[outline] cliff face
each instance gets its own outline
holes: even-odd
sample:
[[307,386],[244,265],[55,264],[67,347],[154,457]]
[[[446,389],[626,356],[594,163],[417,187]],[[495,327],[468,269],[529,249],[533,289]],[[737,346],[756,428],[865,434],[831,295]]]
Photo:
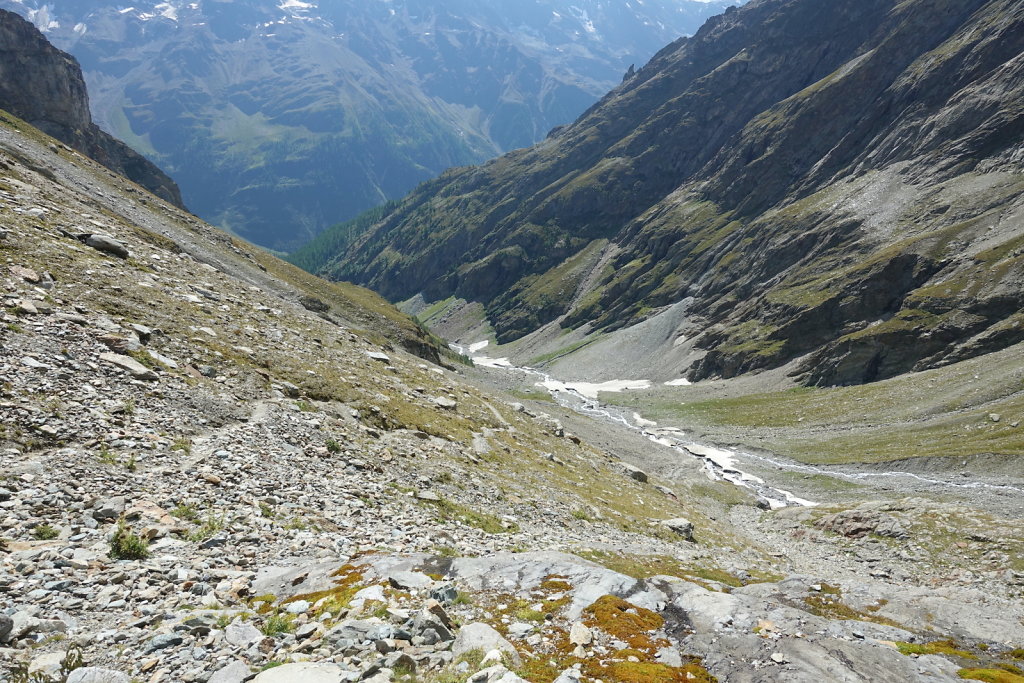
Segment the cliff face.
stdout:
[[[801,370],[806,381],[821,384],[864,382],[983,353],[1024,339],[1021,327],[1024,163],[1020,150],[1024,129],[1024,6],[1009,0],[837,0],[762,0],[712,19],[693,38],[676,41],[574,123],[532,149],[511,154],[481,167],[457,170],[420,188],[326,270],[333,276],[368,284],[398,300],[423,292],[434,301],[453,295],[484,303],[501,341],[510,341],[558,318],[563,326],[613,330],[639,322],[678,302],[687,301],[688,319],[676,332],[693,348],[686,370],[691,378],[730,376],[807,357]],[[606,238],[605,259],[591,258]]]
[[73,57],[55,48],[32,24],[13,12],[0,9],[0,107],[101,163],[111,170],[128,178],[160,197],[179,207],[183,206],[180,193],[175,183],[157,167],[124,144],[99,129],[91,120],[88,95],[80,67]]

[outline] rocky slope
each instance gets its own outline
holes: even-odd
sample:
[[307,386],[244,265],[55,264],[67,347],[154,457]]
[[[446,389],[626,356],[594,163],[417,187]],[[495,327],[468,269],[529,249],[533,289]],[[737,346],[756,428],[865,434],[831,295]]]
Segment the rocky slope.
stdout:
[[88,96],[80,67],[74,58],[52,46],[32,24],[13,12],[0,9],[0,107],[14,114],[116,172],[127,177],[158,196],[181,207],[182,199],[177,185],[157,167],[121,142],[98,128],[91,119]]
[[629,4],[581,0],[532,0],[514,3],[459,0],[364,2],[356,0],[321,2],[145,0],[133,3],[3,0],[0,5],[31,17],[57,45],[77,56],[84,66],[98,123],[167,169],[182,186],[188,206],[209,221],[266,247],[291,251],[325,228],[406,192],[450,167],[480,162],[508,150],[533,144],[555,126],[569,122],[621,79],[631,63],[646,61],[660,45],[697,29],[704,18],[728,7],[728,1],[660,0]]
[[[454,371],[401,350],[436,351],[412,324],[366,291],[329,285],[232,240],[5,114],[0,124],[0,535],[0,662],[9,680],[128,681],[278,682],[341,681],[683,681],[957,680],[987,676],[1020,677],[1024,527],[1017,521],[927,499],[768,513],[741,489],[707,479],[699,466],[639,437],[617,434],[602,448],[564,430],[554,405],[523,405],[468,384]],[[642,453],[645,472],[619,458]]]
[[664,379],[728,377],[804,359],[795,370],[806,384],[828,385],[868,382],[975,356],[1019,342],[1021,211],[1021,83],[1024,7],[1008,0],[880,0],[821,3],[810,0],[761,0],[712,19],[693,37],[672,44],[570,126],[536,146],[425,184],[322,272],[371,286],[396,301],[421,294],[428,304],[453,297],[482,304],[499,342],[510,342],[552,323],[586,333],[615,331],[646,321],[663,333],[650,355],[626,361],[656,367]]

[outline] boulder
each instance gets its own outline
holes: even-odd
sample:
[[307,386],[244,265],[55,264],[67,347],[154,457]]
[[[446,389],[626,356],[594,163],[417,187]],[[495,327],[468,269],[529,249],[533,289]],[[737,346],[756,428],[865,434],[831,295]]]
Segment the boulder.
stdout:
[[254,678],[254,683],[342,683],[349,680],[346,670],[336,664],[318,663],[307,663],[288,664],[272,668],[262,672]]
[[101,353],[99,359],[128,371],[134,379],[150,381],[157,380],[159,376],[155,371],[147,367],[130,357],[114,353]]
[[245,648],[252,644],[261,640],[264,636],[260,631],[250,624],[236,620],[225,628],[225,638],[228,643],[235,646]]
[[[73,670],[66,679],[66,683],[129,683],[132,681],[129,676],[121,672],[114,670],[96,667],[85,667]],[[210,679],[210,683],[230,683],[228,681],[214,681],[214,679]],[[241,683],[242,679],[238,679],[238,681],[231,681],[231,683]]]
[[675,518],[673,519],[665,520],[661,522],[662,525],[677,534],[685,540],[692,543],[695,539],[693,534],[694,526],[687,518]]
[[253,674],[248,665],[241,661],[235,661],[215,672],[212,677],[206,683],[242,683]]
[[129,257],[129,252],[125,245],[112,237],[103,234],[95,233],[86,235],[83,240],[86,245],[102,252],[109,253],[118,257],[126,259]]
[[517,666],[521,663],[521,659],[514,646],[497,631],[489,625],[480,622],[468,624],[459,631],[452,648],[453,657],[457,658],[469,652],[478,650],[486,652],[493,650],[498,650],[509,655]]
[[620,466],[625,474],[628,477],[642,483],[646,483],[649,478],[646,472],[635,466],[627,463],[621,463]]

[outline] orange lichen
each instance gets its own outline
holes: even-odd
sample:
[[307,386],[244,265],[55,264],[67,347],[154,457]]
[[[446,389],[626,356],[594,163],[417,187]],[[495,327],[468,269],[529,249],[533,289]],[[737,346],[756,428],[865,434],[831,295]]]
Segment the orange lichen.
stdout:
[[604,595],[584,611],[584,622],[587,626],[599,629],[625,643],[632,649],[651,653],[669,644],[662,639],[653,639],[650,634],[664,626],[664,619],[654,612],[634,605],[616,596]]

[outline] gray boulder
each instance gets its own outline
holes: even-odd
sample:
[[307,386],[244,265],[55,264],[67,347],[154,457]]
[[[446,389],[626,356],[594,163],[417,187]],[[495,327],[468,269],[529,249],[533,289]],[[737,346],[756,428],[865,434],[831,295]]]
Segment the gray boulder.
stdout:
[[206,683],[242,683],[252,675],[250,668],[244,663],[240,661],[235,661],[215,672],[212,677]]
[[485,652],[496,650],[508,654],[517,666],[522,662],[516,648],[497,631],[489,625],[482,623],[473,623],[465,626],[460,630],[452,647],[452,653],[456,659],[466,653],[477,650]]
[[[114,670],[95,667],[85,667],[74,670],[67,677],[66,683],[131,683],[130,677],[124,673]],[[227,683],[227,681],[216,682],[219,683]],[[238,683],[242,683],[240,678]]]
[[665,527],[677,534],[685,540],[692,543],[695,539],[693,534],[694,530],[694,525],[687,518],[676,518],[662,521],[661,524]]
[[256,676],[253,683],[342,683],[348,680],[347,671],[338,665],[323,663],[295,663],[272,668],[265,671]]
[[239,647],[246,647],[263,639],[263,635],[260,631],[250,624],[236,620],[227,626],[225,630],[225,638],[229,644]]
[[112,237],[98,233],[85,236],[84,241],[86,245],[100,251],[114,255],[121,258],[127,259],[129,256],[129,252],[125,245]]

